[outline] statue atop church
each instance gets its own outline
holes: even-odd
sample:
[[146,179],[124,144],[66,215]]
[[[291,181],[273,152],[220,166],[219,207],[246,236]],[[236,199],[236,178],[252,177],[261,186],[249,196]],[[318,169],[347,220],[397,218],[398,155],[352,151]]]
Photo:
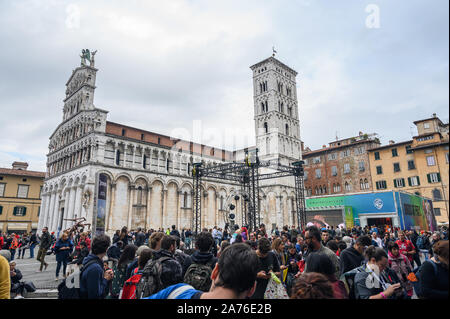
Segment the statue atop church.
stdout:
[[89,49],[83,49],[82,52],[81,56],[80,54],[81,62],[81,66],[86,66],[86,60],[90,62],[90,66],[93,67],[95,66],[95,62],[94,57],[97,52],[97,50],[93,51],[91,55],[91,53]]

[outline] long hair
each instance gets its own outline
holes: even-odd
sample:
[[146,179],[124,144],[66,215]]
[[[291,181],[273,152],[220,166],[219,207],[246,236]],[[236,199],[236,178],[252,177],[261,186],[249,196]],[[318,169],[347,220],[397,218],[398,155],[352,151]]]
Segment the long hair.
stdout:
[[126,246],[125,246],[124,250],[122,253],[118,262],[118,267],[122,266],[123,264],[128,262],[134,260],[136,252],[138,248],[137,246],[131,244]]

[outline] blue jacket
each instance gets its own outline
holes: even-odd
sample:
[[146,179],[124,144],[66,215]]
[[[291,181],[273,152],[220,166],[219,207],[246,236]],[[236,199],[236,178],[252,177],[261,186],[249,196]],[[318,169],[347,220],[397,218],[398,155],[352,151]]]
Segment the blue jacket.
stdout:
[[108,286],[108,281],[104,278],[104,274],[103,263],[96,255],[90,254],[83,259],[83,265],[85,265],[92,260],[96,260],[97,262],[90,265],[84,270],[81,276],[80,287],[80,294],[82,299],[103,299],[104,297],[105,291]]
[[[65,260],[67,261],[69,256],[71,253],[73,249],[73,244],[71,240],[69,239],[68,238],[65,242],[61,239],[59,239],[56,243],[54,249],[55,249],[56,257],[56,261],[60,262]],[[60,248],[64,248],[62,247],[68,247],[71,249],[60,250]]]

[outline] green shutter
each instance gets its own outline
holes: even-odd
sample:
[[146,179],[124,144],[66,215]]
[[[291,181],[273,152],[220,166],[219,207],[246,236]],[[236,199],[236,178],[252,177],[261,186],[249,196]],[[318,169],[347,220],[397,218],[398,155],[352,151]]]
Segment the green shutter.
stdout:
[[405,180],[406,179],[402,178],[402,182],[403,188],[405,185]]
[[438,182],[442,182],[441,181],[440,173],[437,173],[438,181]]
[[411,177],[408,177],[408,184],[411,188],[412,184]]
[[394,187],[397,188],[397,182],[394,178]]
[[417,176],[417,181],[419,187],[420,185],[420,180],[419,176]]
[[0,216],[2,213],[3,206],[0,206]]
[[24,207],[23,208],[23,215],[21,216],[25,216],[26,214],[26,209],[28,208]]
[[17,207],[14,207],[13,214],[14,215],[16,215]]
[[431,178],[430,174],[427,174],[428,183],[431,183]]

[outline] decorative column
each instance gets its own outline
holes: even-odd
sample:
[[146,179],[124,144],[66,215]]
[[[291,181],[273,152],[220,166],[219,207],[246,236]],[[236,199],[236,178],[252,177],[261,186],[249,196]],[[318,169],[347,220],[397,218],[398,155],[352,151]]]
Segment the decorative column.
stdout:
[[41,229],[42,229],[42,225],[45,217],[46,210],[45,208],[47,204],[48,198],[47,193],[46,193],[42,195],[41,206],[41,213],[39,217],[38,224],[38,230]]
[[134,168],[135,162],[135,160],[136,146],[134,145],[131,146],[133,151],[132,161],[131,168]]
[[181,211],[180,213],[181,207],[181,198],[183,197],[179,195],[182,195],[182,191],[177,191],[177,201],[176,224],[178,229],[181,229],[180,224],[181,226]]
[[165,218],[166,214],[165,214],[164,210],[167,206],[167,196],[168,190],[166,189],[164,189],[164,184],[163,186],[161,200],[161,226],[164,230],[164,227],[166,222]]
[[150,214],[149,214],[151,207],[151,199],[152,187],[148,186],[147,189],[147,201],[146,206],[145,223],[145,228],[148,232],[147,226],[148,228],[150,224]]
[[[69,201],[69,206],[65,208],[65,212],[66,218],[71,219],[73,219],[75,207],[76,188],[78,188],[76,186],[72,186],[70,189],[70,191],[69,196],[70,194]],[[66,228],[68,224],[71,224],[72,222],[67,221],[63,224],[65,225],[67,225],[63,227]]]
[[51,210],[54,204],[54,200],[55,196],[53,191],[48,193],[49,200],[48,201],[45,212],[45,216],[43,222],[43,226],[42,224],[41,229],[44,227],[48,227],[50,230],[50,226]]
[[[67,187],[65,191],[64,192],[65,195],[64,196],[65,201],[64,202],[64,214],[66,218],[69,218],[69,207],[71,199],[72,187]],[[62,229],[65,229],[66,227],[67,221],[64,221],[63,219],[62,225]],[[58,222],[59,224],[59,219],[61,218],[58,218]]]
[[276,212],[277,216],[276,221],[278,227],[280,227],[284,226],[282,220],[281,202],[282,196],[276,196]]
[[82,190],[81,185],[79,185],[75,187],[75,194],[74,205],[74,209],[71,216],[73,216],[70,218],[79,218],[81,215],[81,196]]
[[55,203],[53,211],[53,216],[52,229],[51,231],[57,232],[59,224],[60,214],[59,210],[60,202],[60,197],[59,199],[60,194],[61,193],[57,192],[55,198]]
[[109,211],[108,216],[108,228],[113,230],[114,231],[112,228],[113,226],[113,214],[115,206],[116,187],[116,183],[111,182],[110,186],[111,190],[111,195]]
[[135,185],[130,185],[129,188],[129,205],[127,219],[127,226],[130,231],[131,229],[131,225],[133,210],[133,205],[135,193]]

